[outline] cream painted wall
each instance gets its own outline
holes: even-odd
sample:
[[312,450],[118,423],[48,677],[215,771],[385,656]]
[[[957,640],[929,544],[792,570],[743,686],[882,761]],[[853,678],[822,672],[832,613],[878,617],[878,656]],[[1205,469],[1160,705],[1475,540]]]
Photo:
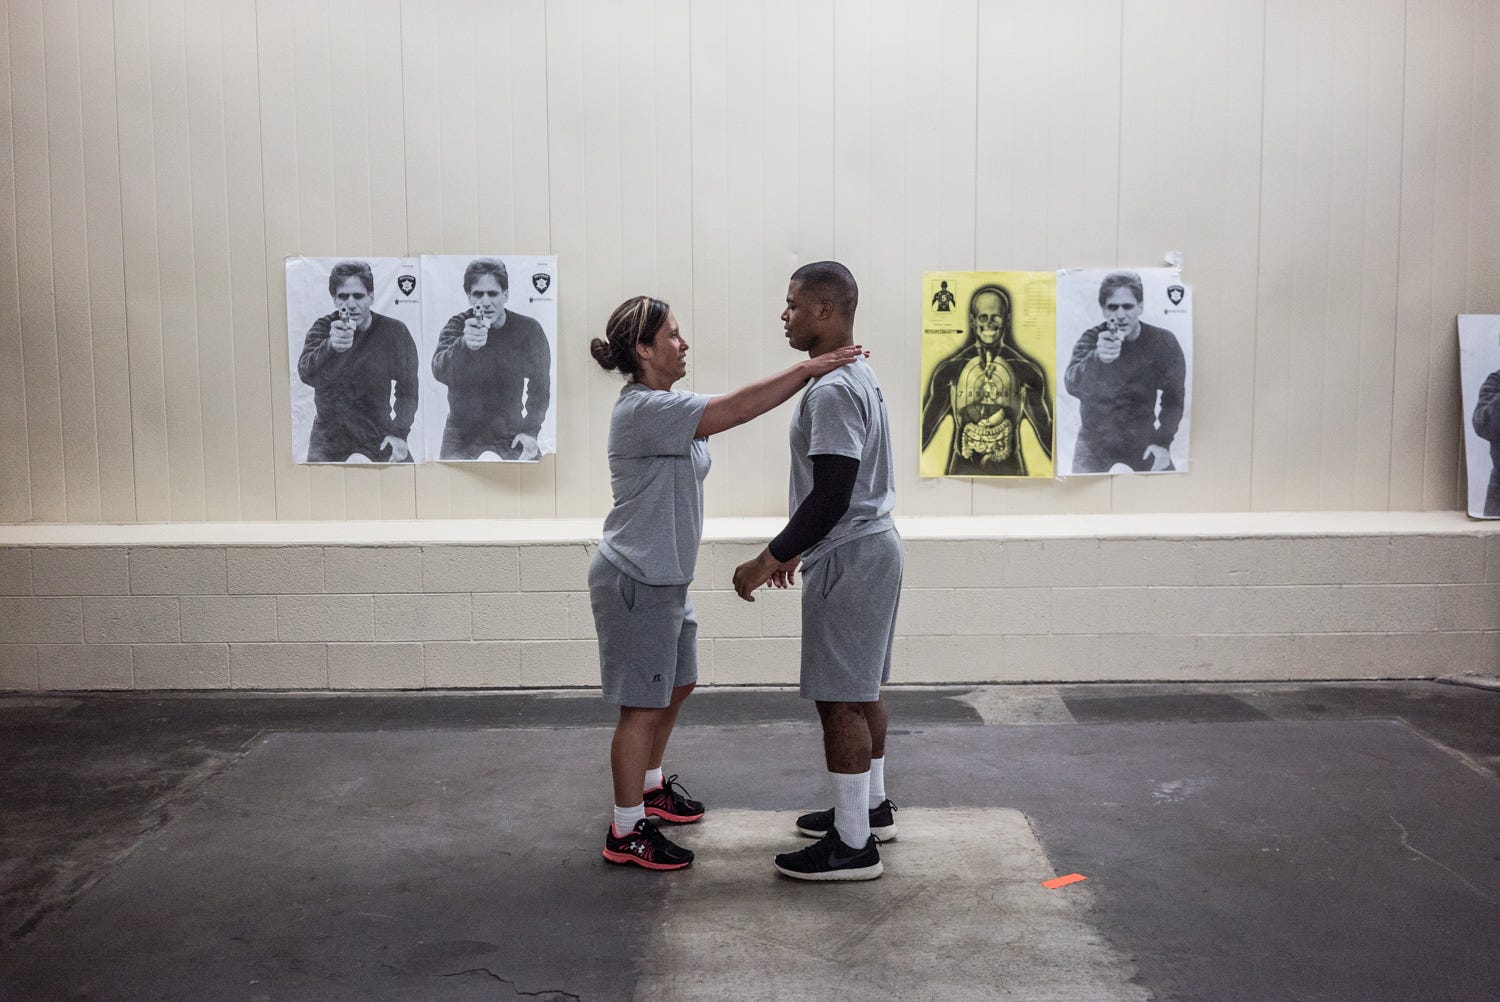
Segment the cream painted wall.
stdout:
[[[776,319],[787,273],[800,262],[838,256],[862,280],[861,339],[875,351],[896,423],[901,514],[1457,509],[1462,497],[1455,313],[1500,311],[1500,3],[1381,0],[1341,3],[1221,0],[622,2],[555,0],[6,0],[0,45],[0,522],[123,522],[484,517],[600,517],[609,503],[603,434],[617,382],[595,368],[584,347],[624,296],[647,290],[671,300],[693,343],[692,388],[715,392],[790,362]],[[1192,473],[1187,476],[1029,484],[922,481],[916,476],[918,284],[922,270],[1155,264],[1166,249],[1182,249],[1197,301]],[[300,469],[290,462],[282,257],[480,252],[557,253],[562,269],[559,454],[534,468]],[[785,414],[717,439],[709,513],[754,516],[784,512]]]

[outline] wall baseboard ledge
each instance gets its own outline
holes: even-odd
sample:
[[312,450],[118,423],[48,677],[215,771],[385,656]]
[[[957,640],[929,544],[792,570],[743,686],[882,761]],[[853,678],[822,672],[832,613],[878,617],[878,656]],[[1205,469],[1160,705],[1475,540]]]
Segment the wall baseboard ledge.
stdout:
[[[1229,512],[959,516],[897,516],[897,527],[907,540],[1021,539],[1139,539],[1402,535],[1500,535],[1500,520],[1477,520],[1455,511],[1287,511],[1279,512]],[[137,523],[41,523],[0,525],[0,547],[232,545],[364,545],[597,543],[603,523],[600,517],[561,519],[474,519],[363,521]],[[705,542],[750,542],[772,538],[785,524],[784,519],[767,517],[724,517],[705,520]]]

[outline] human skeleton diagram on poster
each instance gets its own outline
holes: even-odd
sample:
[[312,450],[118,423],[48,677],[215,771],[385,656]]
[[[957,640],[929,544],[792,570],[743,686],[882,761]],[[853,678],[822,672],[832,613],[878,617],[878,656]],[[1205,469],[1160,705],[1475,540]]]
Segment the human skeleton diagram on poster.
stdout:
[[429,255],[422,257],[423,327],[432,334],[432,348],[424,353],[423,388],[428,454],[442,461],[531,462],[556,451],[556,409],[553,391],[556,384],[557,268],[556,257],[527,255]]
[[1056,353],[1064,373],[1057,399],[1058,471],[1060,476],[1179,472],[1187,470],[1191,401],[1192,325],[1191,289],[1182,284],[1178,268],[1064,270],[1058,273],[1057,296]]
[[415,301],[401,296],[401,277],[416,274],[416,262],[389,258],[324,258],[290,257],[285,260],[286,275],[291,422],[293,457],[297,463],[406,463],[423,461],[419,384],[419,350],[412,332],[420,318]]
[[1468,511],[1471,516],[1481,518],[1500,518],[1500,315],[1462,315],[1457,318],[1460,342],[1461,382],[1467,465],[1468,495]]
[[919,472],[921,476],[1048,478],[1053,477],[1053,404],[1051,388],[1055,380],[1055,272],[929,272],[924,274]]

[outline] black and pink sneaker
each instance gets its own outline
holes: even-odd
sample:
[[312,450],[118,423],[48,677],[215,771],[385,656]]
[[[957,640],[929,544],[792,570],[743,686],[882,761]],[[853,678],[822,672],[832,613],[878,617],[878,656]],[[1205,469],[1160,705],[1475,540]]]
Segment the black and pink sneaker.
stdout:
[[616,838],[612,824],[607,831],[603,856],[606,861],[618,864],[634,864],[652,870],[673,870],[685,868],[693,862],[694,856],[692,851],[677,845],[665,837],[650,820],[642,819],[624,836]]
[[676,782],[678,774],[674,774],[667,778],[662,786],[643,794],[645,812],[648,817],[655,817],[671,823],[682,824],[697,822],[703,817],[705,810],[703,803],[688,798],[686,789]]

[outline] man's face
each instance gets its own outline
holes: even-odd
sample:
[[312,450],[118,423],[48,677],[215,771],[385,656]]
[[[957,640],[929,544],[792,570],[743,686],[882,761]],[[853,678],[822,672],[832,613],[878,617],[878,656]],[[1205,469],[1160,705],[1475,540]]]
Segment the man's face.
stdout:
[[505,306],[508,298],[507,293],[502,290],[497,275],[486,273],[475,277],[468,295],[468,299],[476,317],[486,322],[493,322]]
[[1004,303],[1000,296],[993,292],[984,292],[972,298],[970,310],[970,324],[981,344],[988,348],[994,348],[1000,341],[1007,317]]
[[802,352],[810,350],[816,342],[815,317],[815,305],[802,289],[802,282],[793,281],[789,283],[786,299],[786,307],[781,315],[787,339],[792,349]]
[[1132,290],[1126,287],[1114,288],[1101,306],[1103,317],[1106,322],[1123,336],[1132,336],[1138,331],[1142,306]]
[[369,322],[371,306],[371,295],[359,276],[350,276],[343,279],[334,291],[333,300],[342,320],[357,328],[363,329]]

